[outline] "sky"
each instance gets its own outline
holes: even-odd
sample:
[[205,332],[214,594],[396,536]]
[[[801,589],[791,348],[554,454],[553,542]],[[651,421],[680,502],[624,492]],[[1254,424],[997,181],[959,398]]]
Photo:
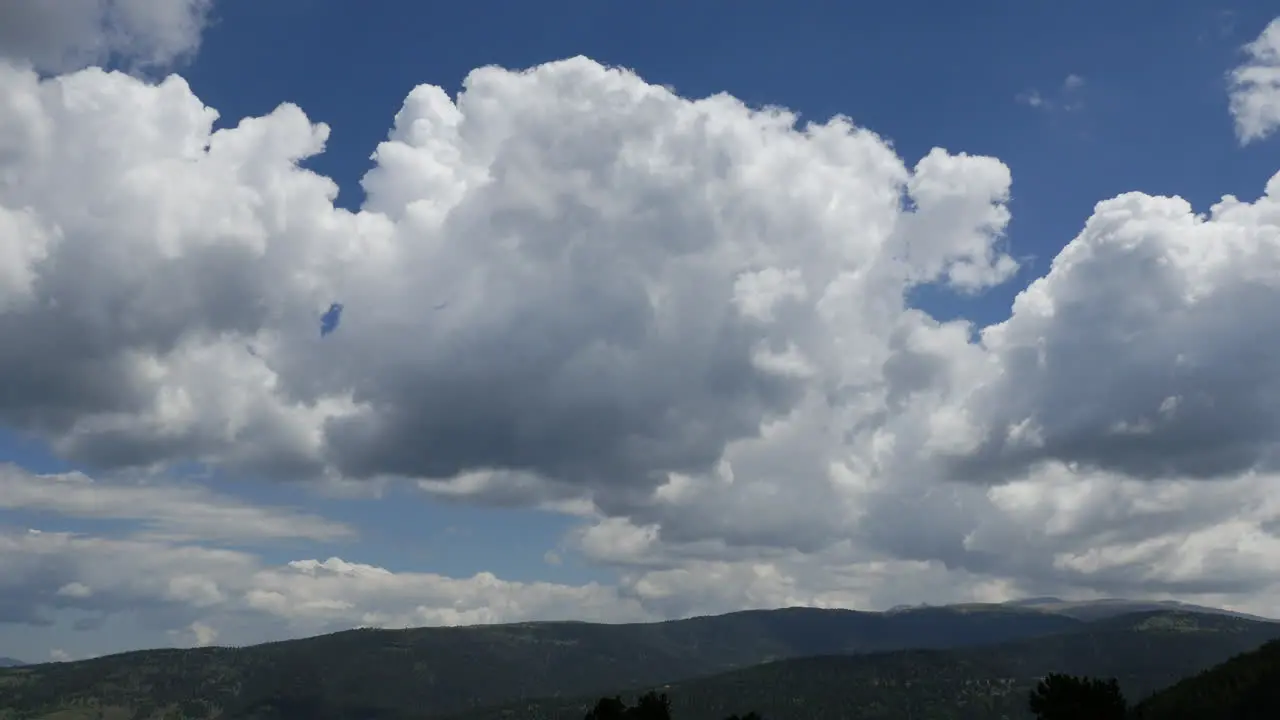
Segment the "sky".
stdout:
[[76,659],[143,647],[245,644],[344,629],[565,619],[624,622],[793,605],[874,609],[1035,596],[1173,598],[1280,618],[1280,22],[1272,2],[901,2],[897,3],[341,2],[334,0],[68,0],[0,3],[0,654],[33,662]]

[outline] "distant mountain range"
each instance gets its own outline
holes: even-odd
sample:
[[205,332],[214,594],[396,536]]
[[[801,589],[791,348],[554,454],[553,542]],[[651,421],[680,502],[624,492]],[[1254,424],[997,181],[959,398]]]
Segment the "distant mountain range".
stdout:
[[1072,617],[1082,620],[1094,620],[1129,613],[1163,610],[1225,615],[1263,621],[1280,621],[1276,619],[1241,612],[1186,603],[1170,600],[1135,600],[1112,598],[1078,601],[1065,600],[1048,596],[1007,601],[999,604],[980,603],[956,604],[937,606],[924,604],[896,606],[885,612],[894,613],[932,608],[946,608],[958,610],[998,607],[1029,609]]
[[1099,619],[1127,613],[1162,610],[1170,610],[1210,614],[1218,614],[1263,621],[1274,621],[1275,619],[1240,612],[1173,601],[1139,601],[1123,599],[1102,599],[1087,601],[1067,601],[1052,597],[1041,597],[1005,602],[1004,606],[1030,608],[1069,616],[1085,620]]
[[673,696],[678,720],[718,720],[729,714],[758,710],[769,720],[834,717],[994,718],[1023,706],[1026,688],[1046,672],[1116,675],[1132,696],[1143,695],[1280,635],[1280,624],[1208,608],[1192,611],[1125,601],[1066,603],[1048,598],[1009,604],[911,608],[879,613],[803,608],[742,612],[656,623],[612,625],[560,622],[401,630],[354,630],[313,638],[247,647],[140,651],[82,661],[0,669],[0,718],[76,720],[107,717],[166,717],[271,720],[349,718],[391,720],[455,717],[465,720],[581,719],[585,705],[601,694],[664,686]]
[[13,658],[5,657],[0,657],[0,668],[21,666],[27,664],[22,661]]

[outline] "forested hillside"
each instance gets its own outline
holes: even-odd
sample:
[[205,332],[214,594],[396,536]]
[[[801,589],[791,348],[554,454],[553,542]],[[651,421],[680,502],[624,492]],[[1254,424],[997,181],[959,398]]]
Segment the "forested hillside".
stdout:
[[1182,681],[1140,702],[1134,715],[1137,720],[1274,720],[1280,717],[1280,641],[1272,641],[1254,651],[1237,656],[1218,666]]

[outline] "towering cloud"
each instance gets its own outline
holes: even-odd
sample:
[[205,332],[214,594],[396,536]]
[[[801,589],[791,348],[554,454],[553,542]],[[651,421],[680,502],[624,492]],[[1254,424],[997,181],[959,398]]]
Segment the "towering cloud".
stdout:
[[[310,626],[515,619],[552,615],[635,618],[777,604],[888,605],[920,599],[998,599],[1023,592],[1187,593],[1273,613],[1280,505],[1276,500],[1280,249],[1280,175],[1248,202],[1228,197],[1201,215],[1184,200],[1133,193],[1102,201],[1046,272],[1020,294],[1007,320],[987,327],[936,319],[907,301],[923,285],[972,294],[1010,280],[1018,268],[1004,244],[1012,176],[1000,160],[937,148],[910,164],[883,138],[842,118],[804,125],[785,110],[750,108],[726,94],[695,100],[581,57],[522,70],[475,69],[456,98],[429,84],[410,92],[363,182],[368,201],[357,213],[334,208],[335,183],[300,166],[324,148],[329,131],[291,104],[213,132],[215,116],[177,75],[156,83],[94,68],[48,78],[38,72],[113,53],[144,64],[171,61],[194,46],[205,5],[189,2],[165,21],[125,3],[76,5],[84,15],[24,15],[63,48],[48,57],[1,37],[0,86],[0,426],[44,439],[62,457],[111,472],[198,464],[266,480],[402,481],[453,501],[557,509],[584,517],[563,548],[622,571],[618,586],[512,583],[484,573],[462,580],[335,559],[269,563],[247,551],[212,548],[222,518],[256,522],[257,510],[185,488],[105,489],[90,513],[82,478],[66,495],[50,491],[51,479],[9,470],[10,505],[142,523],[132,538],[0,533],[8,617],[38,621],[47,607],[113,610],[150,601],[188,611],[175,626],[194,642],[231,637],[244,617],[309,617]],[[1236,77],[1232,109],[1249,139],[1266,135],[1266,107],[1239,94],[1266,92],[1267,30]],[[266,513],[279,537],[341,538],[347,527],[302,514]],[[134,10],[158,24],[119,47],[109,38]],[[206,500],[211,510],[183,536],[174,514]]]

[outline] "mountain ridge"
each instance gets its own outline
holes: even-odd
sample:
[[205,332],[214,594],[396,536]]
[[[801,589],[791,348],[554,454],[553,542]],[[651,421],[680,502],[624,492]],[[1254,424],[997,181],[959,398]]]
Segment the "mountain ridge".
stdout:
[[[602,627],[615,628],[632,628],[671,625],[722,618],[763,616],[780,614],[820,613],[835,617],[842,616],[853,617],[896,616],[936,612],[968,613],[973,612],[1017,612],[1047,614],[1088,622],[1120,615],[1151,611],[1182,611],[1210,615],[1222,615],[1263,622],[1280,622],[1280,619],[1171,600],[1150,600],[1115,598],[1073,601],[1050,596],[1040,596],[995,603],[970,603],[899,605],[883,610],[861,610],[845,608],[822,608],[801,605],[772,608],[754,608],[652,621],[636,621],[617,623],[575,620],[534,620],[499,623],[446,626],[419,626],[393,629],[369,627],[359,627],[311,636],[274,640],[248,645],[214,645],[202,646],[208,648],[232,649],[302,641],[354,632],[378,631],[403,632],[441,630],[466,630],[488,628]],[[109,653],[92,658],[112,657],[140,652],[180,649],[169,647],[145,647]],[[30,663],[12,658],[0,657],[0,667],[33,666],[51,663]]]
[[[1180,636],[1185,643],[1206,632],[1214,647],[1243,651],[1254,638],[1280,636],[1280,624],[1241,619],[1218,613],[1160,612],[1116,615],[1090,622],[1041,610],[987,605],[880,613],[808,608],[757,610],[648,624],[539,623],[397,630],[354,630],[246,647],[145,650],[87,660],[0,670],[0,720],[14,717],[77,720],[91,708],[124,708],[135,718],[173,711],[189,718],[298,718],[356,717],[389,720],[452,716],[540,697],[578,698],[618,689],[661,686],[780,661],[816,656],[853,656],[921,648],[945,651],[1040,639],[1049,644],[1125,631],[1133,638]],[[1109,650],[1108,655],[1125,656],[1122,647]]]

